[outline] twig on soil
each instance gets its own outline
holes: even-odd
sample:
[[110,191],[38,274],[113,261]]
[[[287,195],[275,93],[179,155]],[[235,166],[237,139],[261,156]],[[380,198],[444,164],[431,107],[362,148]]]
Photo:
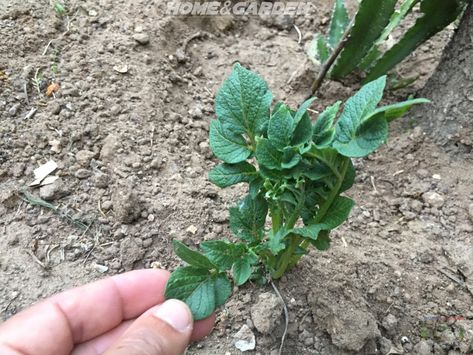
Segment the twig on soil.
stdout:
[[44,56],[45,56],[52,42],[52,40],[50,40],[46,46],[42,54]]
[[64,219],[78,228],[85,231],[86,233],[90,227],[90,225],[88,226],[79,220],[74,218],[65,212],[61,211],[60,208],[32,195],[24,190],[19,192],[22,194],[19,197],[24,201],[34,206],[38,206],[46,208],[52,211],[57,214]]
[[289,319],[287,306],[284,300],[284,299],[276,286],[272,280],[270,278],[270,282],[274,290],[278,297],[282,300],[285,317],[285,327],[284,332],[281,339],[281,342],[278,353],[279,355],[283,354],[283,350],[284,344],[288,329]]
[[377,195],[378,193],[378,191],[375,183],[375,179],[374,176],[370,176],[370,180],[374,191]]
[[330,56],[327,60],[323,65],[318,76],[314,82],[311,88],[311,93],[309,97],[315,96],[327,74],[330,69],[334,63],[345,46],[348,38],[348,36],[355,21],[355,17],[353,17],[342,36],[338,45],[333,51]]
[[33,107],[24,118],[24,120],[27,120],[33,117],[37,111],[37,109]]
[[191,41],[198,38],[208,37],[212,37],[213,36],[209,33],[204,31],[200,31],[196,33],[184,40],[182,47],[181,47],[184,53],[186,53],[187,49],[188,46]]
[[18,293],[16,293],[9,301],[7,305],[3,308],[2,313],[5,313],[11,305],[13,302],[13,301],[17,299],[20,294]]
[[463,281],[451,274],[441,268],[437,268],[437,271],[441,273],[451,280],[458,284],[461,288],[465,290],[472,296],[473,296],[473,291],[466,285],[464,281]]
[[26,251],[33,259],[33,260],[45,270],[47,270],[50,268],[40,260],[39,259],[31,250],[26,250]]
[[293,26],[295,29],[298,35],[298,44],[301,44],[302,38],[302,34],[300,30],[297,25],[294,24]]

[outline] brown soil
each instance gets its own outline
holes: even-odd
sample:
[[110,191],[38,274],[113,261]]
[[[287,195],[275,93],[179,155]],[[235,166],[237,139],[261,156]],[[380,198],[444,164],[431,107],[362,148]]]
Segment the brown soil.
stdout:
[[[331,2],[324,2],[309,14],[294,19],[303,36],[301,45],[294,27],[284,19],[164,17],[164,1],[82,1],[69,3],[69,17],[60,20],[47,2],[0,0],[0,216],[0,312],[3,320],[40,299],[70,287],[130,269],[156,267],[174,269],[179,263],[170,246],[175,237],[194,247],[201,240],[229,236],[227,209],[244,193],[242,186],[220,191],[207,180],[206,173],[215,163],[207,143],[209,121],[214,117],[213,101],[216,90],[236,60],[256,71],[267,80],[277,99],[296,106],[308,93],[311,75],[303,49],[311,34],[327,27]],[[284,354],[466,354],[473,351],[473,191],[472,160],[447,155],[407,119],[393,127],[389,144],[368,159],[356,160],[357,184],[348,192],[358,202],[348,222],[334,233],[333,246],[329,252],[312,252],[278,283],[289,309],[289,330]],[[189,349],[190,354],[238,354],[233,336],[246,324],[256,336],[256,353],[276,355],[282,333],[282,321],[270,335],[255,330],[252,308],[262,292],[272,292],[271,287],[243,286],[219,313],[217,326],[209,337]],[[450,34],[442,33],[418,50],[397,70],[405,76],[422,75],[414,86],[389,94],[387,102],[399,100],[419,89],[431,73]],[[60,183],[41,191],[26,187],[33,179],[33,170],[51,158],[59,164]],[[356,87],[328,81],[322,88],[316,110],[350,95]],[[60,208],[59,215],[18,198],[24,189],[35,196],[41,196]],[[52,80],[61,86],[55,98],[44,95]],[[133,37],[138,34],[149,39],[149,44],[139,44]],[[25,118],[32,108],[38,109],[33,116]],[[38,86],[31,85],[37,71]]]

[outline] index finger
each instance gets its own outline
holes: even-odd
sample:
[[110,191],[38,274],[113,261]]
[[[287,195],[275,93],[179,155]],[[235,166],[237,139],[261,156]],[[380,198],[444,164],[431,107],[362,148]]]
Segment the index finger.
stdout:
[[138,316],[149,308],[164,301],[164,289],[170,273],[164,270],[138,270],[95,282],[75,289],[69,290],[47,299],[28,309],[19,313],[0,326],[0,349],[2,344],[8,348],[21,353],[36,354],[50,353],[59,354],[70,353],[74,345],[91,339],[119,325],[122,321],[134,318]]

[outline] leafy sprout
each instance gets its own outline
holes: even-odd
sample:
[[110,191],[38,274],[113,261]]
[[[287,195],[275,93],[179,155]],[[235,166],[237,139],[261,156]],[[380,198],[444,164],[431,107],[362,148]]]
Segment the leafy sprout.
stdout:
[[236,63],[231,74],[224,82],[216,96],[216,119],[210,123],[210,146],[216,157],[223,161],[209,172],[209,181],[222,188],[241,183],[248,183],[248,194],[230,209],[230,229],[240,241],[236,243],[224,240],[200,242],[200,251],[192,250],[177,240],[173,242],[175,253],[189,265],[179,268],[170,276],[164,296],[183,300],[189,305],[196,320],[205,318],[226,301],[232,291],[229,274],[236,285],[243,285],[249,280],[278,279],[313,247],[324,251],[330,247],[330,231],[338,227],[347,219],[354,204],[353,200],[343,195],[355,182],[355,170],[350,158],[368,156],[387,141],[389,123],[404,114],[412,105],[428,102],[424,99],[414,99],[388,106],[378,107],[387,80],[384,76],[368,84],[346,102],[340,114],[341,101],[324,110],[313,124],[308,110],[315,98],[308,99],[297,109],[292,109],[280,101],[271,109],[272,95],[263,79]]

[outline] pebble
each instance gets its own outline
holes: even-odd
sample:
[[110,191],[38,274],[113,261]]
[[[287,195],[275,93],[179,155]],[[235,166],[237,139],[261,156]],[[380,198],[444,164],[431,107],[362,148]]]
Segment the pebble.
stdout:
[[397,318],[393,315],[392,314],[388,314],[382,321],[382,325],[386,330],[387,332],[392,334],[395,330],[396,326],[397,326],[398,322]]
[[41,186],[39,192],[40,198],[46,201],[52,201],[68,195],[69,193],[63,183],[62,179],[60,178],[59,178],[52,183],[44,186]]
[[108,161],[112,159],[115,154],[116,150],[117,150],[119,141],[117,136],[110,134],[103,141],[103,143],[100,154],[100,159],[103,160]]
[[133,39],[137,42],[142,45],[145,45],[149,43],[149,37],[147,33],[137,33],[133,35]]
[[107,272],[109,268],[107,266],[99,264],[95,264],[94,267],[95,270],[100,273],[105,273]]
[[428,191],[423,194],[422,197],[425,203],[426,203],[433,207],[440,208],[444,205],[445,200],[444,199],[441,195],[437,193],[432,191]]
[[110,177],[108,174],[102,173],[97,173],[94,178],[95,186],[101,188],[107,188],[109,185],[110,181]]
[[234,344],[237,349],[243,352],[245,351],[254,350],[256,346],[256,339],[254,334],[248,326],[248,325],[244,324],[240,329],[234,336]]
[[91,176],[92,174],[89,170],[85,169],[78,169],[73,175],[79,179],[85,179]]
[[84,167],[89,166],[89,165],[91,161],[93,157],[94,159],[95,154],[94,152],[86,150],[81,150],[77,152],[75,156],[76,160],[80,165]]
[[17,114],[19,106],[21,105],[18,104],[13,105],[8,111],[8,114],[11,116],[15,116]]
[[468,208],[468,212],[469,216],[473,223],[473,203],[471,203]]

